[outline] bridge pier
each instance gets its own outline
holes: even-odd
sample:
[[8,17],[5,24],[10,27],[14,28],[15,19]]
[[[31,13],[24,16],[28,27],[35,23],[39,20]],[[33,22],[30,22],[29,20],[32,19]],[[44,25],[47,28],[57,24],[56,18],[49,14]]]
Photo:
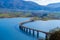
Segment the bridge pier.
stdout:
[[26,29],[24,26],[23,30],[25,33],[25,29]]
[[39,38],[39,31],[37,31],[37,38]]
[[48,40],[48,34],[46,34],[46,36],[45,40]]
[[33,29],[33,37],[35,32]]
[[29,29],[29,34],[31,34],[31,29]]
[[28,33],[28,28],[26,28],[26,33]]

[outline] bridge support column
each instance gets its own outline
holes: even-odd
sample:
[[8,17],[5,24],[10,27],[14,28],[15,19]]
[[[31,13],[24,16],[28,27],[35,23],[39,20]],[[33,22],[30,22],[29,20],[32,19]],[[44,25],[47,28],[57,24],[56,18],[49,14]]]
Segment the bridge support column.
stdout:
[[29,34],[31,34],[31,29],[29,29]]
[[34,29],[33,31],[33,37],[34,35]]
[[37,31],[37,38],[39,38],[39,31]]
[[48,40],[48,34],[46,34],[46,39],[44,40]]
[[26,28],[26,34],[28,32],[28,28]]

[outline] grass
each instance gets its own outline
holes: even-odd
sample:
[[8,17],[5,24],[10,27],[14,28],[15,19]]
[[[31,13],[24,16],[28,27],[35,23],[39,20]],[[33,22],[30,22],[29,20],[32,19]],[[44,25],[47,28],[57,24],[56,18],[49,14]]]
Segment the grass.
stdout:
[[[0,13],[0,18],[7,18],[18,17],[24,17],[22,18],[28,17],[32,17],[31,14],[26,13],[28,14],[16,13],[6,13],[4,14]],[[43,21],[50,20],[54,20],[56,18],[49,18],[48,16],[46,17],[45,17],[41,18],[43,17],[33,16],[33,18],[31,19],[36,20],[45,20]]]

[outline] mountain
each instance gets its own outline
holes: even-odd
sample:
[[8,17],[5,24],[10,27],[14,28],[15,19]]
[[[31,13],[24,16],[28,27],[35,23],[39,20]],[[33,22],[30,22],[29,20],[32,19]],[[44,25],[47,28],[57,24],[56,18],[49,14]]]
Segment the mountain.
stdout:
[[23,5],[22,2],[24,1],[20,0],[0,0],[0,8],[4,8],[13,9],[17,8],[17,5]]
[[2,8],[7,9],[11,9],[14,10],[12,9],[17,10],[19,9],[20,10],[51,10],[51,9],[45,6],[40,5],[34,2],[30,1],[18,0],[1,0],[0,3],[0,10]]
[[60,11],[60,3],[51,3],[53,4],[48,4],[47,7],[51,8],[53,12],[54,11]]
[[47,7],[54,8],[56,8],[60,7],[60,3],[51,3],[53,4],[48,4]]
[[19,0],[1,0],[0,3],[0,8],[5,8],[10,9],[14,9],[27,10],[42,10],[43,8],[43,6],[37,4],[31,1],[27,1]]
[[2,10],[7,9],[5,10],[10,9],[10,11],[14,10],[12,11],[23,10],[25,11],[26,10],[38,10],[42,11],[40,10],[46,11],[50,11],[51,12],[56,11],[60,11],[60,3],[53,3],[46,6],[43,6],[31,1],[18,0],[0,0],[0,9],[4,9]]

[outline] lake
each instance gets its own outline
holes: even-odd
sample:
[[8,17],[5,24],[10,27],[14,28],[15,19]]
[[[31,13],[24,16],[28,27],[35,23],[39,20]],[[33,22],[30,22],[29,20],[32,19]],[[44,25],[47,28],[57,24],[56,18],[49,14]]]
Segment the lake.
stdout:
[[[36,38],[26,34],[22,32],[19,28],[19,23],[23,22],[24,21],[31,19],[29,18],[0,18],[0,40],[38,40]],[[50,20],[46,21],[38,20],[39,21],[31,22],[23,25],[26,26],[27,26],[27,27],[36,29],[44,31],[49,32],[49,30],[54,29],[52,28],[60,27],[60,20]],[[40,32],[40,37],[41,37],[45,38],[45,34],[41,33]]]
[[25,21],[25,20],[29,20],[29,18],[0,18],[0,40],[38,40],[33,37],[28,35],[27,35],[20,30],[19,27],[19,23]]
[[[31,22],[23,25],[27,27],[36,29],[47,32],[51,31],[53,29],[60,28],[60,20],[49,20],[45,21],[41,20],[37,20],[39,21]],[[44,38],[45,38],[45,34],[44,33],[40,33],[40,36]],[[36,32],[35,33],[36,35]]]

